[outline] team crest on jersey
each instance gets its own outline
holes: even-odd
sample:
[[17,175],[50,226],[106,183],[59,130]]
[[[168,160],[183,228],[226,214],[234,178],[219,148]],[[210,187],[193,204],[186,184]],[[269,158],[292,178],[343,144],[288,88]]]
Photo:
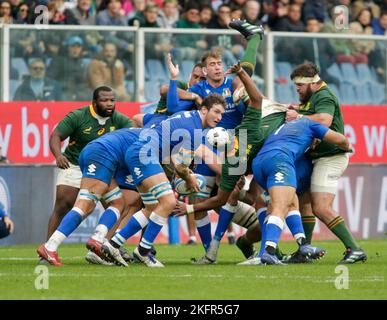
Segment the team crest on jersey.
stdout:
[[222,94],[222,95],[224,98],[231,97],[231,92],[229,88],[224,88]]
[[110,132],[115,131],[116,127],[114,126],[112,126],[108,129],[110,129]]
[[90,134],[92,129],[91,125],[90,127],[83,130],[83,133],[86,134]]
[[101,128],[98,132],[98,135],[100,135],[104,134],[105,130],[105,128]]
[[212,92],[208,89],[205,90],[208,95]]

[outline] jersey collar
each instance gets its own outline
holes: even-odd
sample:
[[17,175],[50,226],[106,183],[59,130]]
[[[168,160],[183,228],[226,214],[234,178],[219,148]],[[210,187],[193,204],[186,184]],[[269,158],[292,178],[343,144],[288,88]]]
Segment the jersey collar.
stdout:
[[96,119],[97,119],[97,120],[100,125],[105,125],[107,121],[110,117],[102,117],[97,114],[94,109],[91,103],[89,106],[89,110],[92,116]]

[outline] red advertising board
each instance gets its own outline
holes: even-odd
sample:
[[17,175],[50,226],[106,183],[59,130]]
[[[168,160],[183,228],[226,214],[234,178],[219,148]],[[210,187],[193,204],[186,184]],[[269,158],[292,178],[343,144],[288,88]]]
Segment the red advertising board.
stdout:
[[[2,153],[13,163],[50,163],[54,162],[54,158],[51,153],[49,147],[49,138],[52,131],[61,119],[69,112],[78,108],[85,106],[85,102],[14,102],[4,103],[0,103],[0,144],[2,147]],[[140,107],[141,103],[121,103],[117,102],[117,110],[131,118],[136,114],[140,112]]]
[[[76,102],[10,102],[8,103],[0,103],[0,144],[3,148],[2,153],[14,163],[52,163],[54,160],[49,149],[49,135],[59,121],[70,111],[85,105],[84,103]],[[346,135],[350,139],[355,151],[351,158],[351,163],[387,163],[387,106],[343,106]],[[139,111],[141,103],[117,103],[117,110],[131,117]]]
[[354,152],[351,157],[350,163],[387,163],[387,106],[342,106],[346,135],[350,141],[354,148]]

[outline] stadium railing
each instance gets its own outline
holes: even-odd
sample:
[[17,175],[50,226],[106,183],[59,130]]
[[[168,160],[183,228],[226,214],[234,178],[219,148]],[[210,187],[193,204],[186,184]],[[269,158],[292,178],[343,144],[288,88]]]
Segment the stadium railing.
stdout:
[[[2,72],[0,81],[2,101],[13,101],[13,95],[28,73],[28,63],[31,57],[44,57],[48,68],[57,55],[56,50],[66,49],[67,40],[74,35],[82,38],[87,54],[83,59],[84,84],[83,88],[88,89],[87,70],[90,61],[100,54],[103,41],[115,43],[118,48],[118,57],[125,65],[125,88],[131,95],[132,101],[153,102],[158,99],[158,87],[163,83],[168,83],[168,72],[165,60],[166,52],[172,52],[174,59],[181,67],[181,80],[187,81],[193,64],[199,61],[203,52],[212,47],[217,47],[223,50],[225,67],[229,66],[243,56],[246,41],[234,30],[136,28],[131,27],[29,25],[2,25],[0,43]],[[369,101],[373,104],[386,104],[387,40],[384,36],[370,36],[341,34],[268,32],[259,50],[254,79],[267,97],[284,102],[297,102],[297,96],[289,76],[294,66],[307,60],[314,62],[320,67],[323,79],[332,84],[344,104],[360,104]],[[340,52],[335,51],[334,41],[346,41],[354,42],[359,41],[368,41],[375,48],[367,55],[368,63],[357,63],[353,65],[344,60],[337,59]],[[71,68],[64,67],[63,79],[53,79],[63,83],[66,90],[71,90],[71,75],[67,74]],[[362,91],[366,96],[359,100],[357,88],[365,86]],[[28,41],[34,50],[26,52],[23,46]],[[351,58],[354,54],[350,47],[346,57]],[[350,92],[356,92],[356,96],[351,96]]]

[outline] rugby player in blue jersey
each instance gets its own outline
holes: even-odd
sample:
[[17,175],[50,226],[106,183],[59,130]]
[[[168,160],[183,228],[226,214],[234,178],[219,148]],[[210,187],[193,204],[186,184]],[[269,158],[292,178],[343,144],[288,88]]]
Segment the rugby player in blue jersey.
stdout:
[[[266,225],[266,237],[265,250],[261,257],[261,263],[266,264],[284,264],[276,257],[275,252],[284,224],[284,219],[288,213],[298,209],[298,201],[296,193],[297,185],[297,178],[295,164],[311,146],[314,138],[330,143],[334,144],[346,152],[350,152],[351,146],[347,138],[343,135],[307,118],[302,118],[284,124],[268,137],[252,164],[254,178],[258,183],[262,187],[269,192],[270,196],[272,209]],[[307,244],[304,236],[299,242],[300,247],[300,251],[306,250],[310,254],[316,256],[324,254],[322,249],[314,248]]]

